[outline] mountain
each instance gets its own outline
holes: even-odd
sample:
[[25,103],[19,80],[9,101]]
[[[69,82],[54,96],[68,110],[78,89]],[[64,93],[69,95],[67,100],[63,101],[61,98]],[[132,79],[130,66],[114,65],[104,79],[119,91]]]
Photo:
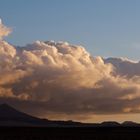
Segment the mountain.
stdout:
[[32,121],[38,119],[36,118],[31,116],[17,110],[10,106],[6,104],[1,104],[0,107],[0,120],[4,120],[2,121],[9,119],[9,120],[13,120],[24,121],[22,120],[27,121]]
[[0,126],[43,126],[48,124],[49,126],[50,122],[47,120],[43,120],[36,117],[34,117],[25,113],[21,112],[10,106],[6,104],[1,104],[0,107]]
[[75,125],[78,126],[82,124],[78,122],[68,121],[52,121],[45,119],[41,119],[27,114],[19,111],[12,107],[7,104],[1,104],[0,107],[0,126],[23,126],[36,127],[34,126],[39,127],[55,127],[62,126],[60,127],[69,126],[73,126]]
[[135,122],[130,121],[126,121],[122,123],[122,125],[128,127],[126,126],[133,127],[137,127],[135,126],[140,127],[140,124]]
[[100,126],[105,127],[116,127],[121,126],[121,124],[117,122],[111,121],[109,122],[102,122],[100,125]]

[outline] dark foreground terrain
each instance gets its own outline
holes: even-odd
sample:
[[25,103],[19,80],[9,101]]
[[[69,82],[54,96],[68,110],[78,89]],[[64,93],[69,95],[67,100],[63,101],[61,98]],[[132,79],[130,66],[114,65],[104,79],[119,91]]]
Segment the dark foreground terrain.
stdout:
[[19,111],[12,107],[6,104],[1,104],[0,107],[0,140],[140,140],[140,124],[134,122],[128,121],[122,122],[124,123],[113,122],[91,123],[83,123],[71,121],[53,121],[51,120],[38,118],[27,114],[23,112]]
[[140,128],[136,127],[107,127],[89,128],[84,127],[82,128],[53,128],[27,127],[2,127],[0,129],[0,140],[140,140]]

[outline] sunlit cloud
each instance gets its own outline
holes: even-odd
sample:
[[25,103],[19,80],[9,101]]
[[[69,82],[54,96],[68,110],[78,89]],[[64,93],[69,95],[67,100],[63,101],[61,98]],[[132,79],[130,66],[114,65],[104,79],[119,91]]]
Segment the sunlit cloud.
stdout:
[[1,39],[6,36],[9,35],[9,34],[11,31],[12,30],[4,25],[3,24],[1,18],[0,20],[0,39]]
[[120,58],[106,59],[106,60],[101,57],[95,57],[90,55],[84,47],[70,44],[66,42],[57,42],[49,41],[45,42],[37,41],[23,47],[12,46],[2,39],[3,36],[7,35],[11,31],[1,23],[0,26],[0,33],[1,39],[0,44],[0,101],[15,105],[17,108],[21,108],[28,112],[35,115],[57,119],[64,119],[77,118],[88,119],[94,115],[136,113],[140,112],[140,69],[139,62],[133,62],[129,60]]

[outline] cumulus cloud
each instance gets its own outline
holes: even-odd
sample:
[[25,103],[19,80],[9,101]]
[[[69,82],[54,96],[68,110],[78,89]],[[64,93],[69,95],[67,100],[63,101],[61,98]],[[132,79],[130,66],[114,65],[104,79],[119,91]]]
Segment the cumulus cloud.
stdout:
[[106,58],[108,59],[104,59],[105,63],[110,63],[115,67],[115,71],[114,72],[118,75],[130,77],[136,76],[140,76],[140,62],[138,61],[133,61],[126,58]]
[[2,24],[2,20],[0,18],[0,39],[1,39],[6,36],[10,34],[9,33],[11,32],[11,29],[6,27],[6,26]]
[[135,113],[140,112],[140,78],[138,73],[133,74],[126,72],[127,74],[132,76],[125,76],[125,71],[121,72],[117,66],[111,61],[107,61],[100,57],[93,57],[86,51],[84,47],[75,45],[71,45],[66,42],[57,42],[49,41],[45,42],[37,41],[31,44],[29,44],[23,47],[17,47],[13,46],[2,40],[0,42],[0,102],[6,102],[13,105],[18,108],[22,109],[26,112],[43,117],[47,117],[57,119],[69,119],[74,117],[78,119],[85,119],[90,117],[95,114],[104,114],[131,113]]

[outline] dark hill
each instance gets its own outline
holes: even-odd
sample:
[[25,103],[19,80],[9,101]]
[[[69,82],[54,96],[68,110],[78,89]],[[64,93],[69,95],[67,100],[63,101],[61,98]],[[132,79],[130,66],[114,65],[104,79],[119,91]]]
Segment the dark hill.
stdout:
[[14,120],[18,121],[16,120],[23,121],[32,121],[38,119],[35,117],[33,117],[17,110],[10,106],[6,104],[1,104],[0,107],[0,121],[3,120]]
[[0,107],[0,126],[12,126],[10,125],[15,126],[38,126],[48,125],[51,123],[47,120],[43,120],[36,117],[34,117],[25,113],[21,112],[10,106],[6,104],[1,104]]

